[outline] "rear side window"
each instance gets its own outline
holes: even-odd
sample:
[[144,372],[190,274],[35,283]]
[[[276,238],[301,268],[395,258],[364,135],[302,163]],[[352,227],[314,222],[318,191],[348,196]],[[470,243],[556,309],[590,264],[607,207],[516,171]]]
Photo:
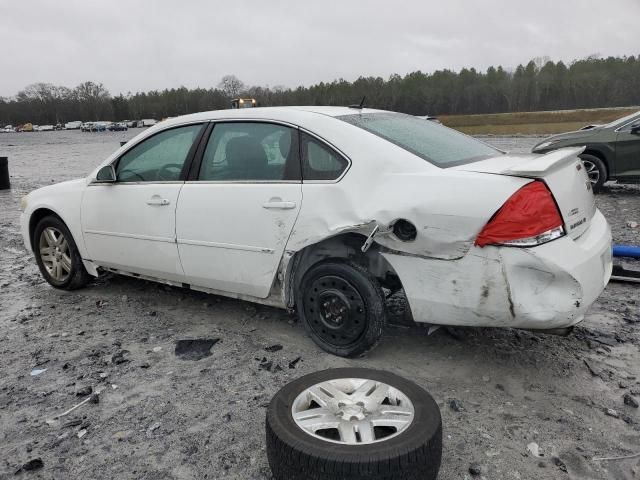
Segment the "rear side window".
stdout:
[[202,181],[269,181],[300,180],[300,165],[298,155],[297,132],[289,127],[267,123],[230,122],[216,124],[210,137],[204,153],[198,179]]
[[348,162],[339,154],[324,144],[318,141],[306,133],[301,133],[302,167],[303,180],[335,180],[339,178],[348,166]]
[[203,125],[198,124],[175,128],[163,131],[143,141],[128,151],[119,159],[116,169],[117,182],[145,182],[176,181],[180,179],[180,175],[189,152]]
[[486,144],[473,138],[428,120],[421,118],[399,113],[388,112],[341,115],[339,119],[363,129],[388,141],[412,153],[437,166],[444,168],[473,162],[486,158],[498,156],[501,152]]

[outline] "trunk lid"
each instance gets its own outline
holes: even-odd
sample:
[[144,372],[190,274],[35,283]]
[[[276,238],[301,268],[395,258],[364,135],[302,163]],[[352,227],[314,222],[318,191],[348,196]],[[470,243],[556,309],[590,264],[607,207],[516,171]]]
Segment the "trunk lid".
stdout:
[[452,168],[457,170],[491,174],[513,176],[543,180],[551,191],[559,208],[565,224],[565,231],[570,237],[575,239],[587,230],[596,211],[595,201],[590,182],[578,155],[583,152],[584,147],[576,147],[557,150],[544,155],[534,154],[510,154]]

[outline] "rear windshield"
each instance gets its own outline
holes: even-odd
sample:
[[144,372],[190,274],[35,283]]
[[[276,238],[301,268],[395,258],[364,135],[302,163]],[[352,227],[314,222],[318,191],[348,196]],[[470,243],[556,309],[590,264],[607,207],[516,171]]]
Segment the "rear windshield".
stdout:
[[386,112],[345,115],[336,117],[341,120],[361,128],[382,138],[412,153],[437,166],[444,168],[469,163],[502,154],[499,150],[468,136],[438,124],[429,120],[400,113]]

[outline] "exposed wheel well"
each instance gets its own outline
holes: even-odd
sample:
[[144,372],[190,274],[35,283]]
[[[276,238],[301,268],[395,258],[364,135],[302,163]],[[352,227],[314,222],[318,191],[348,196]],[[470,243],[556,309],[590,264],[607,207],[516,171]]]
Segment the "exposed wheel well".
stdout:
[[582,153],[584,154],[591,155],[600,159],[603,163],[605,167],[606,172],[606,176],[605,181],[609,179],[610,167],[607,159],[605,155],[600,152],[596,150],[586,150]]
[[54,216],[62,220],[55,212],[46,208],[39,208],[32,213],[29,222],[29,238],[31,243],[32,251],[34,248],[34,235],[35,229],[38,223],[44,218],[48,216]]
[[321,241],[296,252],[289,262],[288,266],[286,300],[287,307],[293,308],[295,301],[295,289],[300,283],[305,273],[312,267],[320,262],[332,259],[347,259],[362,266],[375,276],[382,286],[394,290],[402,288],[401,282],[395,271],[381,253],[380,246],[375,243],[364,253],[360,250],[367,237],[357,233],[344,233]]

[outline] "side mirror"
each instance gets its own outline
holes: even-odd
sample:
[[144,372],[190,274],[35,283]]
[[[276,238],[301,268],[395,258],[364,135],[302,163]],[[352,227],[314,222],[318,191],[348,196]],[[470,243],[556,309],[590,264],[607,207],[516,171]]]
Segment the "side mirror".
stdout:
[[631,126],[630,133],[633,134],[640,134],[640,123],[636,123]]
[[116,183],[116,174],[115,169],[113,165],[106,165],[99,170],[96,176],[95,183]]

